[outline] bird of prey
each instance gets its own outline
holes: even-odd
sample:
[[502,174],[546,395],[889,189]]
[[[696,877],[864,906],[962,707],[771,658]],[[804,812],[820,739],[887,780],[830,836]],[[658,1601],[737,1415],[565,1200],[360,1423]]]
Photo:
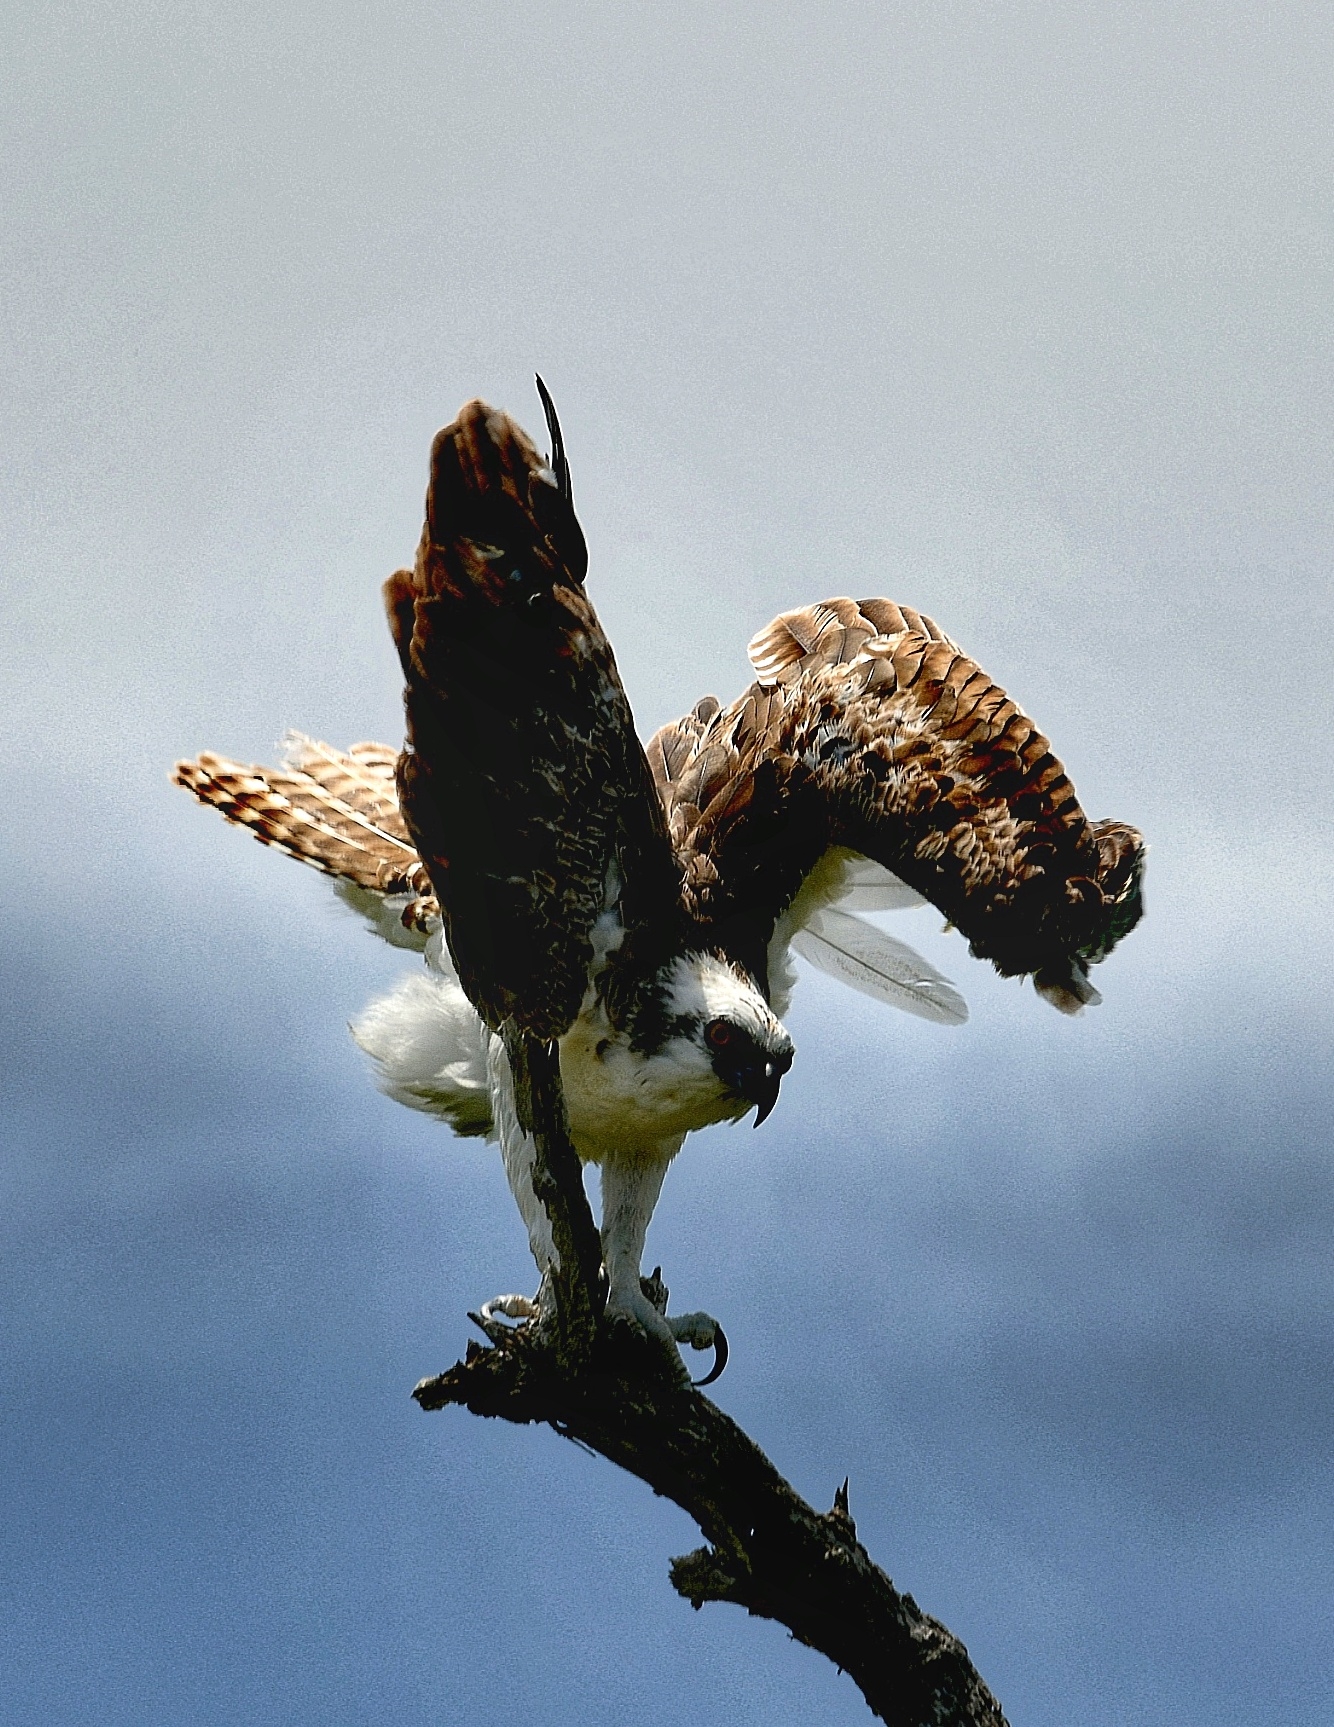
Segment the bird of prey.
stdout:
[[[360,1015],[352,1030],[390,1096],[443,1118],[459,1132],[497,1138],[540,1273],[554,1261],[550,1224],[532,1189],[533,1146],[519,1125],[503,1037],[513,1029],[556,1045],[572,1140],[581,1158],[601,1165],[607,1310],[677,1342],[716,1342],[708,1315],[663,1316],[640,1282],[645,1233],[669,1163],[693,1129],[772,1111],[795,1048],[782,1022],[795,982],[792,951],[879,999],[947,1024],[966,1018],[964,1002],[937,970],[857,912],[931,903],[1003,976],[1030,975],[1044,999],[1071,1014],[1099,999],[1087,974],[1141,918],[1142,837],[1124,823],[1088,820],[1044,735],[929,617],[886,600],[835,598],[781,614],[749,643],[755,681],[726,707],[710,696],[641,746],[609,644],[584,587],[588,561],[558,421],[539,378],[552,449],[546,458],[509,416],[474,400],[435,439],[417,559],[385,583],[385,605],[405,677],[405,749],[362,743],[344,752],[293,734],[281,768],[241,765],[210,753],[176,765],[175,780],[263,841],[333,877],[340,894],[396,946],[423,948],[426,966]],[[541,1315],[538,1298],[498,1297],[490,1308],[520,1319]]]

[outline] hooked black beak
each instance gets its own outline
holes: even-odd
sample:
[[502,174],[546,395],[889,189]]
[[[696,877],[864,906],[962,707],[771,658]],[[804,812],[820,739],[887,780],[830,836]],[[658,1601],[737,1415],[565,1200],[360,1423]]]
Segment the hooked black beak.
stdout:
[[777,1102],[782,1079],[790,1064],[770,1057],[761,1057],[732,1070],[726,1077],[731,1089],[756,1107],[754,1126],[758,1127],[771,1113]]
[[705,1028],[705,1040],[716,1076],[733,1095],[756,1107],[755,1126],[759,1126],[771,1113],[777,1101],[782,1078],[792,1064],[792,1047],[777,1052],[763,1046],[745,1029],[718,1019]]
[[754,1125],[757,1129],[772,1111],[777,1102],[784,1069],[779,1067],[773,1060],[765,1062],[762,1073],[757,1071],[750,1089],[743,1092],[757,1107]]

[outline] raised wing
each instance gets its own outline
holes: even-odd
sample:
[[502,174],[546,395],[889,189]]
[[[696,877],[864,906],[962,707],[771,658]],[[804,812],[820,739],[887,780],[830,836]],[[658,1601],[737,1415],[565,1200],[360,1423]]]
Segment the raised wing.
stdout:
[[594,923],[613,903],[630,933],[672,920],[679,895],[663,818],[609,644],[582,586],[587,564],[554,411],[543,391],[554,450],[549,466],[514,420],[478,401],[470,402],[434,441],[424,529],[414,569],[391,577],[384,598],[405,674],[408,741],[397,772],[402,813],[442,905],[448,942],[464,990],[493,1030],[508,1020],[535,1037],[557,1038],[575,1018],[588,984]]
[[409,837],[399,809],[394,774],[397,752],[379,743],[359,743],[345,753],[296,732],[285,738],[283,766],[242,765],[211,752],[175,764],[172,779],[264,843],[335,878],[343,897],[395,945],[420,946],[439,913],[426,870]]
[[[873,860],[938,908],[1003,975],[1033,973],[1038,990],[1065,1012],[1097,999],[1086,974],[1139,919],[1143,840],[1136,830],[1115,822],[1089,823],[1044,735],[930,619],[887,601],[839,599],[784,614],[754,638],[749,648],[758,681],[725,710],[710,698],[653,740],[649,753],[694,917],[754,964],[763,964],[775,930],[787,919],[789,936],[809,918],[797,899],[838,847]],[[807,893],[810,914],[821,901]]]

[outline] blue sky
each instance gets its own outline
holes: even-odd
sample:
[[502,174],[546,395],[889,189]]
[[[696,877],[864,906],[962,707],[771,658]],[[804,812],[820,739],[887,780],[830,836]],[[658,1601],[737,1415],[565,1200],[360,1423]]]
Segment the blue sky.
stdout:
[[1073,1023],[979,966],[924,913],[897,925],[964,988],[973,1018],[958,1032],[914,1022],[807,976],[790,1015],[799,1058],[767,1125],[696,1136],[671,1172],[649,1240],[680,1305],[717,1312],[734,1344],[719,1400],[817,1504],[849,1473],[860,1533],[897,1582],[962,1636],[1017,1727],[1322,1727],[1331,1717],[1330,907],[1331,195],[1328,12],[1298,5],[637,7],[590,4],[561,12],[102,4],[12,10],[4,24],[1,763],[8,806],[0,978],[8,1059],[0,1072],[0,1687],[6,1720],[27,1724],[372,1723],[427,1711],[458,1722],[856,1723],[868,1716],[851,1683],[776,1628],[675,1598],[665,1562],[697,1541],[682,1514],[552,1435],[415,1410],[409,1388],[462,1352],[468,1306],[532,1280],[496,1156],[378,1097],[345,1022],[407,965],[340,912],[322,881],[230,832],[166,784],[171,759],[206,746],[262,761],[289,724],[341,743],[400,734],[397,679],[376,589],[416,545],[430,433],[476,392],[540,424],[530,373],[540,367],[560,403],[600,607],[643,729],[745,681],[744,640],[779,608],[836,593],[884,594],[929,610],[1049,731],[1091,814],[1136,821],[1151,841],[1147,921],[1096,975],[1106,1003]]

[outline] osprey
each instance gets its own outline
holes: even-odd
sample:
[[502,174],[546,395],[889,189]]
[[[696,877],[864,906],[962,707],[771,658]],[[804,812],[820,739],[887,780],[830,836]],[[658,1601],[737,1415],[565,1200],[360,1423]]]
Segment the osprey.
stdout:
[[[474,400],[436,437],[417,560],[384,584],[386,608],[405,677],[406,747],[361,743],[343,752],[294,733],[282,768],[243,766],[210,753],[176,765],[174,779],[264,842],[333,876],[341,895],[395,945],[424,949],[426,967],[366,1010],[351,1028],[391,1097],[444,1118],[459,1132],[497,1138],[540,1272],[554,1263],[549,1223],[532,1190],[533,1147],[518,1125],[502,1033],[507,1027],[556,1044],[572,1139],[582,1159],[601,1165],[607,1309],[660,1336],[703,1346],[718,1339],[707,1314],[665,1318],[640,1281],[643,1240],[669,1163],[693,1129],[772,1111],[795,1048],[782,1022],[795,980],[792,950],[867,993],[946,1024],[966,1018],[964,1002],[934,967],[855,913],[932,903],[1002,975],[1031,975],[1041,996],[1066,1013],[1098,1000],[1087,973],[1141,917],[1142,836],[1128,825],[1086,819],[1069,780],[1037,727],[929,617],[884,599],[834,599],[782,614],[749,643],[755,682],[727,707],[710,696],[641,747],[611,650],[584,587],[588,560],[555,411],[539,378],[552,447],[547,459],[508,416]],[[539,1314],[542,1293],[487,1304],[517,1319]]]

